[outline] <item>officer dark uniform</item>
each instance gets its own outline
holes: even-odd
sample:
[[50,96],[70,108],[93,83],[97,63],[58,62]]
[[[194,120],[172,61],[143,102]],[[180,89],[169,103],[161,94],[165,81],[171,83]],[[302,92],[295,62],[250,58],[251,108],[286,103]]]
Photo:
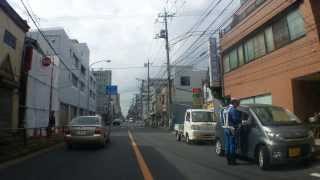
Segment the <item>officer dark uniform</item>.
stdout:
[[240,103],[239,100],[233,99],[231,102],[231,106],[229,107],[228,116],[228,127],[225,131],[226,143],[226,155],[228,163],[228,164],[233,165],[237,164],[236,163],[236,157],[237,141],[238,139],[237,134],[238,136],[237,130],[241,121],[241,113],[237,109]]

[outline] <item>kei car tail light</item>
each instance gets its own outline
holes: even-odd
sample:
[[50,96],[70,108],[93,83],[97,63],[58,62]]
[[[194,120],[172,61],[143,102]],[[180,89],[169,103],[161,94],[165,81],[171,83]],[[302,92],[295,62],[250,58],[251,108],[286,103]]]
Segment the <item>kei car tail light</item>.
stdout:
[[95,134],[103,134],[103,129],[101,128],[96,128],[95,130]]

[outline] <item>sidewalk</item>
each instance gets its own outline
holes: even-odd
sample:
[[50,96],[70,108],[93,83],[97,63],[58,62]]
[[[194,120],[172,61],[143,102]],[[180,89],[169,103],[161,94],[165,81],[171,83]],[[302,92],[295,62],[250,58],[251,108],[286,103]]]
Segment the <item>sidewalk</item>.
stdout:
[[25,156],[50,147],[60,143],[64,141],[62,137],[51,137],[49,138],[35,138],[29,139],[27,144],[25,145],[22,143],[16,143],[4,145],[0,145],[0,163],[4,163],[4,162],[8,161]]

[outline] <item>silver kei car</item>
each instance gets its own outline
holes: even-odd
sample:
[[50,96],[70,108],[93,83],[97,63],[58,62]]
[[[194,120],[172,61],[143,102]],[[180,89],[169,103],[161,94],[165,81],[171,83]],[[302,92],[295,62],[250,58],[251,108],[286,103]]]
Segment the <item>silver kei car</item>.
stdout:
[[71,149],[74,144],[95,144],[100,145],[104,147],[106,144],[110,139],[110,124],[109,124],[102,119],[101,116],[80,116],[73,119],[65,130],[65,138],[66,146]]

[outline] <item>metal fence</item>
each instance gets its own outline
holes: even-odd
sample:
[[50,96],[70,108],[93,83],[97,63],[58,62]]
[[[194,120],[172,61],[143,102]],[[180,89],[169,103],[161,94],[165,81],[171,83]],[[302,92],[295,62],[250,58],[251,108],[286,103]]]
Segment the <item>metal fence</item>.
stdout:
[[40,127],[38,128],[18,128],[14,129],[6,128],[0,128],[0,147],[2,146],[6,146],[14,144],[17,145],[17,144],[26,146],[30,141],[44,140],[49,139],[58,138],[62,138],[64,133],[65,128],[63,127],[54,127],[50,128],[46,127]]

